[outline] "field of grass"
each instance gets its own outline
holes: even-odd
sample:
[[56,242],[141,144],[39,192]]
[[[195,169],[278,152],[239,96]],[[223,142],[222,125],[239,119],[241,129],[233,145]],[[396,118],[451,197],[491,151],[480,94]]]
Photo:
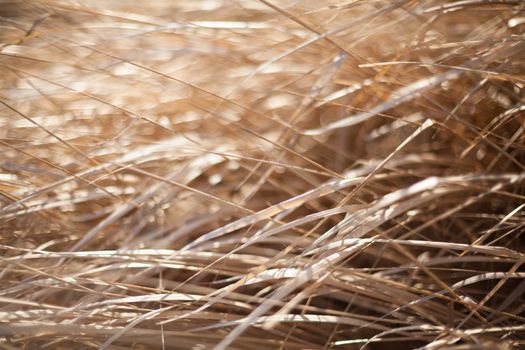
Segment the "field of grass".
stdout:
[[423,350],[520,349],[525,347],[525,7],[525,1],[459,0],[164,0],[138,1],[96,0],[0,0],[0,349],[127,349],[238,350],[419,349]]

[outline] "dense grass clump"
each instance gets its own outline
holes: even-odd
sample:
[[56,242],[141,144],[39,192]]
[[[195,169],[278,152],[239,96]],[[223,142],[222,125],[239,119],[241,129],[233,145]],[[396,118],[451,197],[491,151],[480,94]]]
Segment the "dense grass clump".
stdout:
[[525,3],[521,1],[238,0],[138,1],[5,0],[0,2],[0,349],[428,349],[516,349],[525,347],[525,94]]

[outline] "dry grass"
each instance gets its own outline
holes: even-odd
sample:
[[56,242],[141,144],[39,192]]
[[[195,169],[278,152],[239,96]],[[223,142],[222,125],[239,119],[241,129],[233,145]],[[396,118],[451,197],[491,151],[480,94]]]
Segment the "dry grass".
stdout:
[[525,347],[525,210],[525,111],[523,86],[525,82],[525,4],[521,1],[453,1],[249,0],[133,1],[3,0],[0,5],[0,228],[0,348],[7,349],[515,349]]

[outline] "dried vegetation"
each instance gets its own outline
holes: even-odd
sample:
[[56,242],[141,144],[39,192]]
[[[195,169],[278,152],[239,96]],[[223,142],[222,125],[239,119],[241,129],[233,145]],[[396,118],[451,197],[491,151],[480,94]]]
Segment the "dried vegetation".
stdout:
[[132,1],[3,0],[0,5],[0,349],[455,349],[516,349],[525,346],[525,277],[524,262],[525,200],[524,84],[525,80],[525,4],[521,1],[412,1],[302,1],[252,0]]

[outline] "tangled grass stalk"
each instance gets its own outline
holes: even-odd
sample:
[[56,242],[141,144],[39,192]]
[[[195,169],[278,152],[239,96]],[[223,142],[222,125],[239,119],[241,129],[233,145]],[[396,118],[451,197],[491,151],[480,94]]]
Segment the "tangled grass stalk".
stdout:
[[525,3],[521,1],[459,0],[455,1],[247,0],[138,1],[4,0],[0,1],[0,348],[5,349],[403,349],[516,349],[525,347],[525,141],[524,86],[525,82]]

